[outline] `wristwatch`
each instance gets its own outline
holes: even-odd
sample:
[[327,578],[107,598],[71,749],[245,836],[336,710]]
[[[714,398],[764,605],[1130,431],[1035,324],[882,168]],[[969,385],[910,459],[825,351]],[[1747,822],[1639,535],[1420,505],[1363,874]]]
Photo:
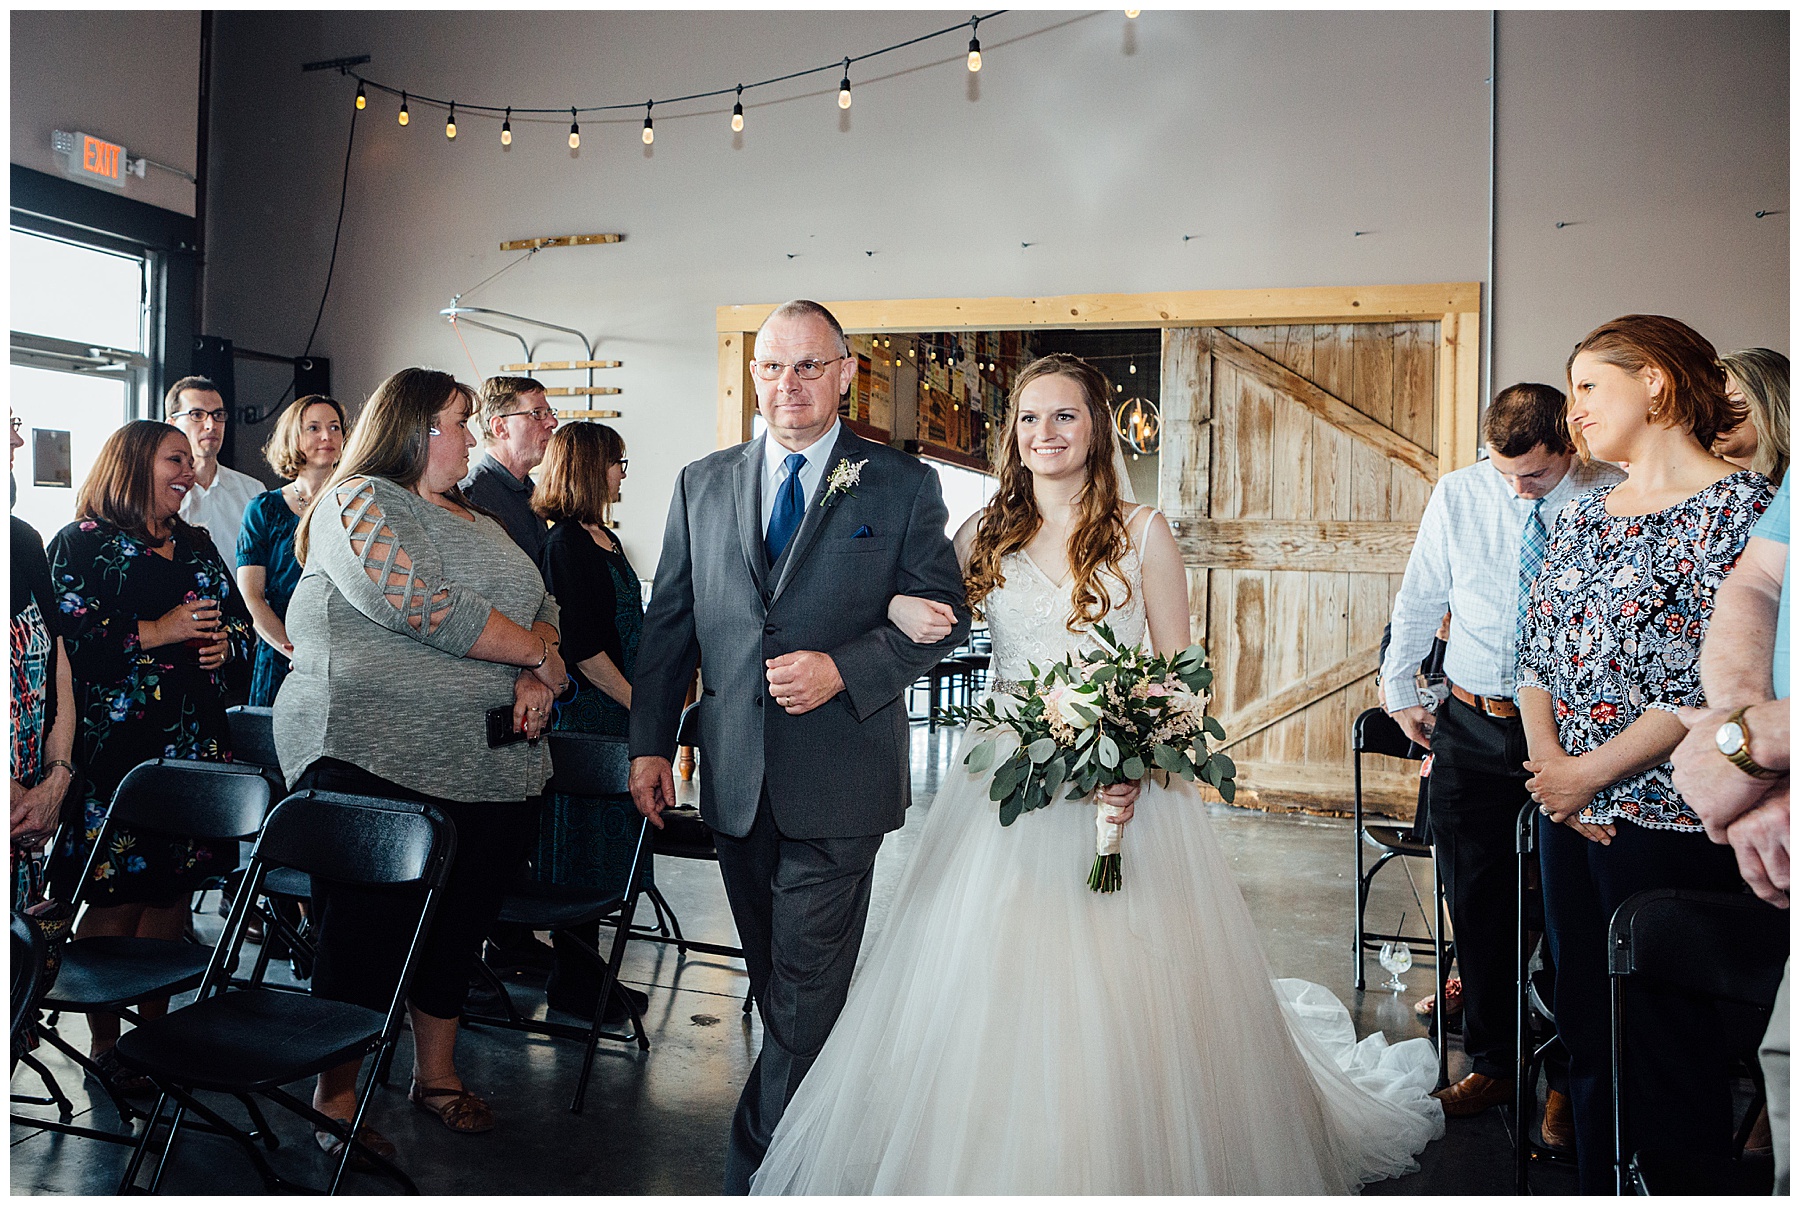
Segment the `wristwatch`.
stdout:
[[1774,779],[1783,777],[1787,772],[1762,766],[1755,761],[1749,750],[1750,733],[1744,721],[1748,706],[1737,709],[1716,731],[1715,740],[1718,749],[1731,763],[1746,774],[1759,779]]

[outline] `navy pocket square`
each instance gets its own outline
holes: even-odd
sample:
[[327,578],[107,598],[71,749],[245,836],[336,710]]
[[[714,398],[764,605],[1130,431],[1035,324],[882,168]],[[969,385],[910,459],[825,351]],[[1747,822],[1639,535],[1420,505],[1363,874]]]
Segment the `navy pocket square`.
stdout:
[[871,528],[866,524],[859,527],[853,535],[852,540],[872,537],[874,534]]

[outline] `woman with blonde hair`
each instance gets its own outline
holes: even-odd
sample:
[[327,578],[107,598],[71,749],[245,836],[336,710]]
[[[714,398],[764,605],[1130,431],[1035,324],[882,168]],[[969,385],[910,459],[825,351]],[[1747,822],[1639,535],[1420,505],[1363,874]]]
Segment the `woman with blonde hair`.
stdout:
[[285,629],[286,611],[302,569],[294,554],[294,539],[300,517],[338,463],[348,426],[342,405],[324,395],[305,395],[285,408],[263,450],[265,459],[288,484],[255,497],[245,509],[236,550],[237,580],[259,636],[248,702],[252,706],[269,706],[287,673],[294,648]]
[[[536,740],[548,724],[554,693],[568,682],[558,649],[557,609],[534,565],[495,520],[471,508],[457,485],[467,472],[473,393],[449,374],[413,367],[384,380],[369,400],[333,477],[315,494],[296,535],[296,554],[306,569],[288,607],[287,629],[294,646],[293,668],[274,704],[275,741],[290,786],[431,802],[456,826],[456,854],[440,906],[422,941],[408,1000],[414,1040],[412,1103],[458,1133],[484,1132],[495,1125],[490,1105],[463,1085],[454,1061],[458,1020],[482,938],[497,917],[503,893],[517,880],[549,768],[548,748]],[[322,997],[385,1009],[412,928],[405,910],[382,892],[314,881],[313,906],[319,937],[312,991]],[[314,1108],[335,1119],[351,1117],[357,1063],[321,1073]],[[514,730],[530,740],[490,748],[486,713],[508,707]],[[365,1129],[363,1143],[386,1156],[393,1145]],[[319,1131],[320,1146],[336,1152],[337,1136]]]
[[1789,463],[1789,362],[1787,356],[1768,348],[1750,348],[1720,357],[1726,372],[1726,397],[1733,402],[1745,406],[1748,413],[1746,419],[1713,440],[1712,452],[1740,468],[1760,473],[1774,485],[1780,486]]
[[[964,770],[959,757],[939,788],[883,928],[851,988],[844,1011],[778,1124],[752,1192],[921,1194],[1340,1193],[1414,1167],[1410,1156],[1443,1131],[1441,1106],[1429,1097],[1437,1065],[1428,1041],[1355,1043],[1348,1014],[1323,988],[1287,980],[1277,992],[1253,923],[1194,786],[1178,778],[1121,785],[1105,792],[1127,826],[1130,883],[1113,895],[1091,892],[1082,874],[1095,842],[1094,799],[1058,799],[1002,828],[985,777]],[[1016,379],[998,493],[956,536],[970,602],[983,611],[992,633],[997,691],[1066,656],[1095,648],[1094,626],[1105,623],[1119,641],[1176,653],[1190,642],[1185,570],[1166,519],[1129,501],[1104,376],[1083,360],[1057,354],[1031,363]],[[915,640],[942,637],[948,621],[926,600],[899,596],[889,617]]]

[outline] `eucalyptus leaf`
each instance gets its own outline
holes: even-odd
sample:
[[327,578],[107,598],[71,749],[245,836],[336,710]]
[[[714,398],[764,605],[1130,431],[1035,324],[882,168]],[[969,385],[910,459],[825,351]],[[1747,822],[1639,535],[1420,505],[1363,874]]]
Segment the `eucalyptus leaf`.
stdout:
[[1182,757],[1179,751],[1166,744],[1157,744],[1152,751],[1153,760],[1158,767],[1170,773],[1180,773],[1183,768]]
[[1008,798],[1002,802],[999,811],[1000,823],[1004,826],[1010,826],[1019,816],[1021,809],[1021,802],[1020,797],[1014,796]]
[[1214,717],[1209,715],[1204,718],[1204,730],[1218,740],[1225,740],[1226,734],[1223,725]]
[[1116,668],[1110,665],[1103,665],[1089,674],[1089,681],[1095,684],[1104,684],[1114,679],[1117,674]]
[[1118,745],[1111,737],[1102,735],[1098,743],[1098,756],[1102,766],[1111,769],[1117,766],[1120,760],[1120,751]]
[[1212,756],[1212,760],[1220,765],[1222,777],[1235,777],[1236,771],[1235,762],[1223,753],[1217,753]]
[[1091,724],[1098,720],[1100,714],[1098,710],[1079,703],[1075,703],[1071,705],[1076,713]]
[[972,773],[978,774],[986,772],[992,765],[996,750],[994,741],[985,741],[973,747],[965,757],[965,764]]
[[1221,780],[1218,766],[1215,760],[1209,758],[1201,769],[1201,774],[1207,783],[1218,789]]
[[1223,800],[1228,804],[1233,802],[1235,795],[1235,781],[1232,779],[1225,779],[1220,784],[1218,790]]
[[1055,754],[1058,747],[1054,739],[1046,737],[1033,742],[1028,748],[1028,755],[1032,763],[1041,764],[1047,761]]
[[1048,761],[1044,768],[1044,783],[1047,796],[1053,799],[1068,775],[1068,765],[1066,757],[1058,756]]
[[1141,759],[1135,755],[1125,760],[1121,769],[1126,780],[1139,780],[1144,777],[1145,767]]

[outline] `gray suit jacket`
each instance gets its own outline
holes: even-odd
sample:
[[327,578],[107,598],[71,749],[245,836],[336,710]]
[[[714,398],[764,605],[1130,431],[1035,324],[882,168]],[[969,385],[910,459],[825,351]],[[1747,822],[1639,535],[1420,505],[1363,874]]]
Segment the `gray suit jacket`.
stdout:
[[[637,654],[630,736],[631,755],[672,757],[685,692],[697,661],[705,668],[699,717],[703,763],[702,818],[714,829],[735,837],[750,832],[765,783],[776,824],[785,837],[811,839],[878,835],[900,827],[911,798],[905,688],[965,639],[970,625],[960,573],[945,527],[948,516],[936,475],[914,458],[843,429],[798,531],[775,566],[768,565],[761,522],[763,437],[686,465],[675,486],[660,560]],[[791,717],[768,696],[764,660],[804,649],[831,655],[846,689],[810,713]],[[959,617],[955,631],[935,645],[916,645],[885,618],[890,598],[903,592],[953,604]],[[833,466],[866,459],[857,486],[826,501]]]

